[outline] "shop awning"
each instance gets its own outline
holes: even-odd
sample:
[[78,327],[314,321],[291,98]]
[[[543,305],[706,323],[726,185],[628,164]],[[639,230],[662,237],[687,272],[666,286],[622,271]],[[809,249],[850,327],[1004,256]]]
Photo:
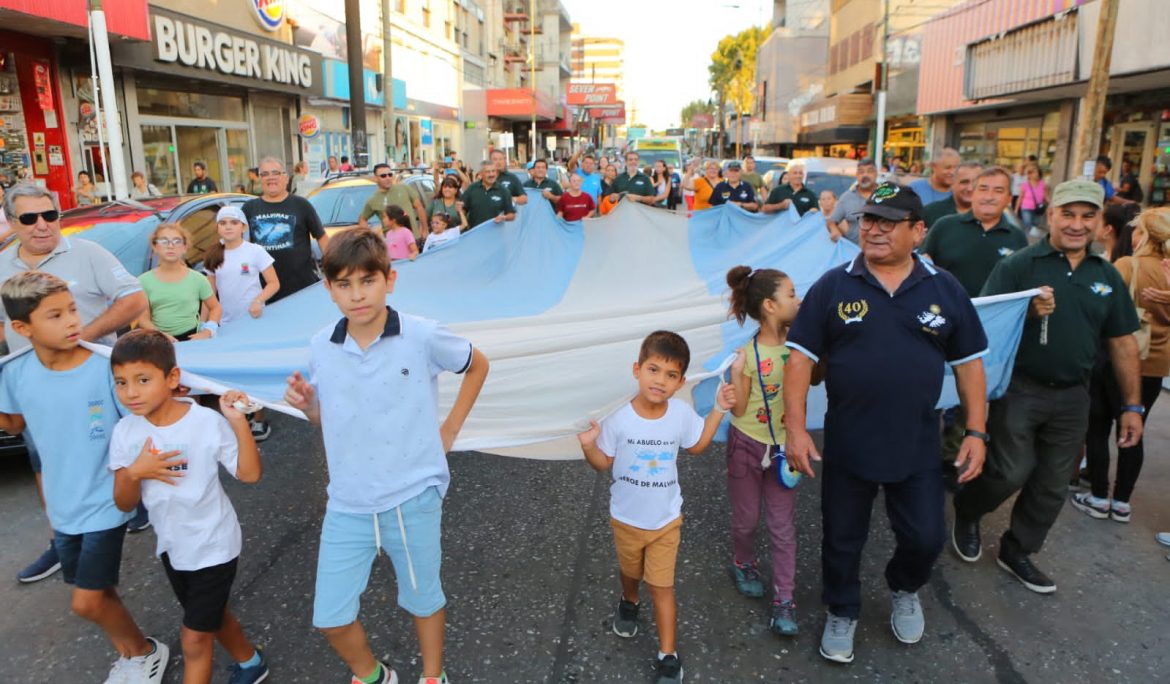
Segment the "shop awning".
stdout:
[[[82,38],[87,36],[88,17],[87,2],[40,2],[36,0],[0,0],[0,26],[30,34],[51,37],[68,36]],[[114,36],[147,41],[151,39],[148,18],[148,0],[120,0],[104,3],[103,7],[106,17],[108,32]]]
[[550,122],[538,122],[537,129],[543,131],[557,133],[572,133],[574,129],[574,122],[571,111],[566,106],[559,106],[557,109],[557,118]]
[[531,120],[534,110],[538,121],[550,122],[557,118],[556,105],[552,98],[540,91],[522,88],[511,88],[507,89],[492,89],[487,91],[487,116],[520,121]]
[[812,131],[803,131],[798,134],[798,144],[826,144],[849,143],[855,144],[868,142],[870,134],[870,128],[859,126],[842,126]]

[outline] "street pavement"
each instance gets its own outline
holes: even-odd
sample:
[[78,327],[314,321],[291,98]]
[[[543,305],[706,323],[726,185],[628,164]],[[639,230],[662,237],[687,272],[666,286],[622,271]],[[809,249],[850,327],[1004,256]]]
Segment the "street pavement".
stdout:
[[[739,597],[728,576],[730,544],[722,444],[680,462],[685,514],[678,571],[680,646],[688,682],[1169,682],[1170,568],[1153,534],[1170,528],[1169,399],[1164,397],[1150,419],[1146,466],[1136,491],[1132,524],[1092,520],[1067,505],[1037,561],[1059,584],[1055,596],[1034,595],[994,566],[994,552],[1008,515],[1006,507],[984,520],[985,557],[972,566],[958,561],[948,546],[922,596],[928,627],[923,641],[910,647],[896,642],[889,629],[889,600],[881,572],[894,544],[879,496],[862,568],[864,603],[853,665],[828,664],[816,652],[824,615],[819,600],[820,496],[816,480],[800,484],[797,589],[801,635],[786,640],[767,632],[767,601]],[[443,582],[448,596],[447,670],[453,683],[588,682],[649,682],[656,643],[648,594],[638,635],[625,641],[612,633],[609,621],[619,593],[607,508],[607,480],[580,462],[542,462],[471,453],[451,454],[452,485],[445,505]],[[244,550],[234,591],[234,608],[249,636],[265,648],[271,663],[270,682],[328,684],[349,681],[345,668],[310,625],[317,541],[325,502],[326,472],[320,438],[303,422],[277,417],[272,438],[263,445],[266,473],[259,485],[226,484],[244,528]],[[0,606],[0,682],[102,682],[114,657],[98,629],[69,614],[69,592],[59,577],[29,586],[18,585],[14,574],[43,549],[48,533],[24,459],[0,461]],[[121,594],[144,630],[170,644],[173,654],[165,682],[181,682],[178,634],[181,613],[154,553],[154,534],[149,531],[126,539]],[[415,682],[421,671],[411,621],[395,604],[395,582],[389,561],[381,557],[365,595],[361,615],[376,654],[393,664],[403,682]],[[230,664],[219,650],[216,668]]]

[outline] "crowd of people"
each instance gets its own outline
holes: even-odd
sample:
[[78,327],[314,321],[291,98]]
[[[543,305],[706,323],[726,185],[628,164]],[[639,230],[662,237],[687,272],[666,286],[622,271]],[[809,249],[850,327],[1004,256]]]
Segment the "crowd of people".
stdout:
[[[497,152],[484,161],[474,182],[453,155],[435,168],[437,190],[428,203],[401,183],[390,165],[374,165],[377,189],[362,209],[359,228],[330,237],[279,159],[265,158],[255,170],[259,196],[216,215],[220,240],[204,253],[200,271],[187,264],[192,238],[179,224],[160,224],[149,237],[158,266],[134,278],[99,244],[62,234],[56,197],[31,183],[8,188],[4,215],[20,242],[0,258],[6,351],[32,350],[9,361],[0,377],[0,428],[24,435],[49,523],[50,545],[18,578],[31,583],[60,572],[73,588],[72,611],[101,627],[119,655],[107,682],[161,682],[168,645],[143,634],[116,593],[124,534],[155,527],[158,554],[181,608],[185,682],[209,682],[215,641],[234,658],[230,684],[253,684],[268,678],[268,662],[228,607],[241,544],[239,524],[217,478],[219,467],[243,482],[258,482],[263,470],[257,445],[272,433],[263,412],[239,391],[212,401],[184,397],[174,345],[208,337],[321,279],[343,318],[312,338],[308,379],[294,373],[284,398],[323,430],[329,477],[312,620],[360,684],[396,682],[394,670],[373,656],[357,613],[373,559],[384,549],[396,568],[400,606],[414,617],[425,684],[443,684],[444,596],[439,578],[441,501],[450,482],[445,459],[489,372],[487,357],[443,326],[384,306],[398,276],[392,264],[450,243],[479,224],[514,220],[517,206],[546,200],[565,221],[594,216],[612,195],[654,207],[689,198],[695,211],[732,203],[747,211],[822,213],[831,239],[858,242],[861,254],[824,274],[801,300],[783,272],[738,265],[727,274],[732,318],[759,329],[739,351],[706,419],[678,398],[691,360],[685,339],[662,330],[645,338],[633,370],[639,390],[628,404],[578,436],[588,465],[612,473],[610,512],[621,586],[611,629],[622,638],[638,633],[641,583],[653,596],[659,683],[682,681],[673,584],[683,504],[676,465],[679,449],[701,453],[728,412],[729,572],[740,594],[771,600],[770,630],[782,636],[797,635],[795,497],[801,477],[822,478],[822,601],[827,605],[819,652],[830,661],[851,662],[861,605],[860,563],[875,496],[881,488],[898,546],[885,570],[894,638],[911,645],[923,637],[926,621],[918,596],[946,542],[945,489],[954,491],[950,543],[959,559],[973,563],[983,556],[982,519],[1018,493],[996,551],[998,566],[1035,593],[1053,593],[1057,583],[1033,562],[1066,501],[1091,518],[1127,523],[1143,456],[1143,425],[1170,370],[1170,209],[1142,209],[1100,176],[1046,187],[1034,163],[1022,165],[1024,183],[1003,168],[966,161],[947,149],[930,164],[930,176],[907,186],[882,181],[872,160],[858,162],[855,185],[840,197],[811,192],[798,162],[766,196],[752,160],[689,165],[681,179],[664,163],[642,170],[637,152],[627,152],[623,169],[584,152],[569,160],[570,184],[564,189],[538,159],[523,183]],[[983,362],[988,343],[972,298],[1035,289],[1007,392],[988,404]],[[451,413],[440,421],[434,395],[405,371],[426,379],[451,371],[465,377]],[[808,431],[806,401],[811,385],[825,383],[829,401],[822,457]],[[954,369],[961,405],[941,415],[933,410],[948,363]],[[770,583],[762,577],[753,539],[762,516],[771,546]],[[363,406],[383,403],[387,381],[397,397],[374,426],[363,421]],[[394,454],[394,465],[370,472],[368,453]],[[1115,430],[1119,449],[1112,482],[1108,441]]]

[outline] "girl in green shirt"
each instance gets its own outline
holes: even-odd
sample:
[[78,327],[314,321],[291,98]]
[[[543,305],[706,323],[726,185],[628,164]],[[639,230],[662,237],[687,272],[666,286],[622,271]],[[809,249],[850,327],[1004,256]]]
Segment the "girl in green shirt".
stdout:
[[[218,330],[222,312],[221,307],[206,276],[189,268],[185,259],[191,240],[187,231],[179,224],[163,223],[151,235],[151,245],[158,261],[157,267],[138,277],[149,302],[148,313],[137,321],[142,328],[159,330],[176,341],[212,338]],[[203,307],[207,309],[205,321],[201,314]]]

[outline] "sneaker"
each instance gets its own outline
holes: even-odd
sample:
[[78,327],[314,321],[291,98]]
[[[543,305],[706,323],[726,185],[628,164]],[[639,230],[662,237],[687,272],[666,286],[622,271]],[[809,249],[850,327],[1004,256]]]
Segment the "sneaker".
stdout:
[[1109,518],[1110,514],[1110,504],[1109,500],[1095,497],[1089,492],[1082,492],[1073,495],[1070,499],[1072,506],[1092,518],[1101,520]]
[[163,675],[169,659],[169,647],[165,644],[152,637],[147,637],[147,641],[154,645],[154,651],[146,655],[129,658],[124,668],[127,676],[126,681],[135,684],[160,684],[163,679]]
[[917,593],[911,592],[893,591],[892,597],[891,627],[896,638],[902,643],[911,644],[919,642],[923,635],[925,626],[923,613]]
[[964,521],[956,516],[952,529],[952,544],[955,551],[960,558],[967,562],[977,562],[981,557],[981,541],[979,521]]
[[[382,676],[376,684],[398,684],[398,679],[395,671],[388,665],[385,662],[379,661],[381,668]],[[354,675],[351,680],[351,684],[364,684],[361,679]]]
[[640,603],[633,603],[626,600],[623,595],[619,601],[618,607],[613,620],[613,630],[615,634],[624,638],[630,638],[636,635],[638,630],[638,625],[637,620],[640,607]]
[[149,514],[145,506],[140,503],[137,508],[134,517],[127,523],[127,533],[132,534],[139,533],[150,528],[152,524],[149,517]]
[[55,545],[51,541],[49,546],[34,562],[18,573],[17,580],[22,583],[33,583],[49,577],[61,569],[61,565]]
[[420,677],[418,684],[448,684],[448,679],[444,670],[439,677]]
[[260,663],[254,666],[245,668],[238,664],[234,664],[228,668],[230,675],[228,684],[257,684],[266,680],[269,675],[269,671],[266,659],[262,650],[257,647],[255,650],[260,659]]
[[1110,502],[1110,516],[1112,520],[1121,523],[1129,523],[1131,516],[1131,505],[1127,502],[1121,502],[1114,500]]
[[268,439],[271,434],[271,428],[268,421],[250,421],[251,432],[256,442],[262,442]]
[[769,629],[776,634],[784,636],[793,636],[798,634],[798,627],[796,619],[796,606],[793,600],[777,601],[772,604],[771,618],[769,624]]
[[128,684],[131,680],[131,670],[130,659],[121,656],[112,666],[103,684]]
[[1170,532],[1162,532],[1156,534],[1156,541],[1160,544],[1165,546],[1170,547]]
[[854,636],[857,624],[857,619],[841,617],[828,613],[820,645],[820,654],[825,658],[832,661],[842,663],[851,663],[854,658]]
[[761,598],[764,594],[764,588],[757,568],[755,564],[741,564],[737,562],[732,565],[732,574],[737,590],[743,595],[752,598]]
[[1056,591],[1056,584],[1036,567],[1032,563],[1026,554],[1019,552],[1013,552],[1007,551],[1002,543],[997,559],[997,563],[1000,567],[1018,580],[1029,590],[1042,594],[1050,594]]
[[656,665],[656,684],[670,684],[681,683],[683,680],[683,670],[680,658],[676,654],[671,654],[657,660]]

